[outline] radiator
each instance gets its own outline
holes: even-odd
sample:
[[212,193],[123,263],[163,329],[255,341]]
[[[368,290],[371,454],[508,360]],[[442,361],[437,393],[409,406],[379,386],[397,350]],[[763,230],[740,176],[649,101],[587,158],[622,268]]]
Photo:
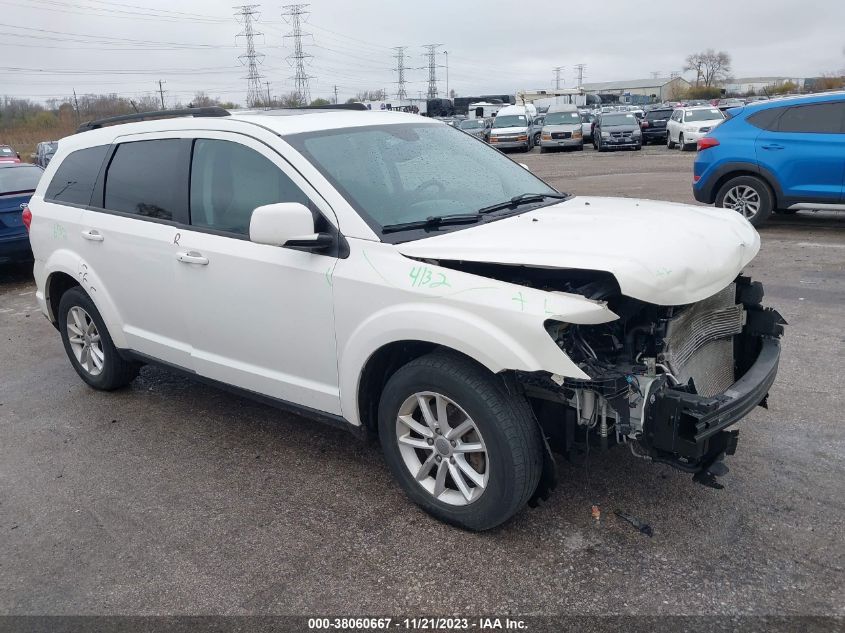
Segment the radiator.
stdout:
[[731,284],[719,293],[685,308],[669,322],[664,343],[663,361],[680,383],[686,383],[692,378],[699,394],[711,396],[722,392],[735,382],[734,365],[733,336],[741,332],[744,320],[744,310],[742,304],[736,304],[736,285]]

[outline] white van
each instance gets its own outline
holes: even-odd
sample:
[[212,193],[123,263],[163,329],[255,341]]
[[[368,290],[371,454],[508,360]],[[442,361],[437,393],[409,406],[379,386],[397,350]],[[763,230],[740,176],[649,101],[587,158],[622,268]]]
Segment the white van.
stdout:
[[499,110],[493,122],[488,143],[500,149],[520,149],[527,152],[533,148],[533,120],[536,115],[536,110],[533,105],[510,105]]

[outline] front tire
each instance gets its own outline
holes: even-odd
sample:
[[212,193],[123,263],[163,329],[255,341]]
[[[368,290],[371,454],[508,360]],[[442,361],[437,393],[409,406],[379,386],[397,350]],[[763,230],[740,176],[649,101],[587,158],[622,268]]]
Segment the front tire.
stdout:
[[137,375],[141,365],[123,359],[114,345],[103,320],[92,299],[78,286],[66,291],[61,298],[58,311],[58,323],[65,350],[72,365],[83,381],[95,389],[109,391],[127,386]]
[[672,140],[671,137],[671,133],[667,132],[667,148],[671,150],[675,148],[675,144]]
[[751,176],[740,176],[731,179],[720,188],[716,197],[715,206],[734,210],[743,215],[753,226],[758,227],[764,223],[772,213],[774,200],[774,196],[766,183],[757,177]]
[[542,437],[526,399],[508,393],[498,379],[476,363],[456,353],[437,351],[405,364],[389,380],[383,392],[379,407],[379,435],[387,464],[406,494],[424,510],[440,520],[471,530],[486,530],[505,522],[524,506],[536,489],[542,469]]

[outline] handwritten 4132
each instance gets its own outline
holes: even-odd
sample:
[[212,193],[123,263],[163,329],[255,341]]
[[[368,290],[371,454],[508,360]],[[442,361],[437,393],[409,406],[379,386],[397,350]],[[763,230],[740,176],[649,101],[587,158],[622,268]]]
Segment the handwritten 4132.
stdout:
[[420,287],[437,288],[442,286],[451,287],[448,282],[444,273],[434,271],[427,266],[413,267],[409,275],[411,282],[411,287]]

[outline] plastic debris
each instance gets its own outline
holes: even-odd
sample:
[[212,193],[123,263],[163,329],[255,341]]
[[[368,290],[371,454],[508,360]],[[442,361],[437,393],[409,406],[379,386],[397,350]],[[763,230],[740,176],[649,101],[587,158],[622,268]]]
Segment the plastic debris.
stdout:
[[650,525],[641,521],[637,518],[618,509],[613,512],[619,517],[619,518],[627,522],[637,529],[640,532],[650,537],[653,537],[653,531]]

